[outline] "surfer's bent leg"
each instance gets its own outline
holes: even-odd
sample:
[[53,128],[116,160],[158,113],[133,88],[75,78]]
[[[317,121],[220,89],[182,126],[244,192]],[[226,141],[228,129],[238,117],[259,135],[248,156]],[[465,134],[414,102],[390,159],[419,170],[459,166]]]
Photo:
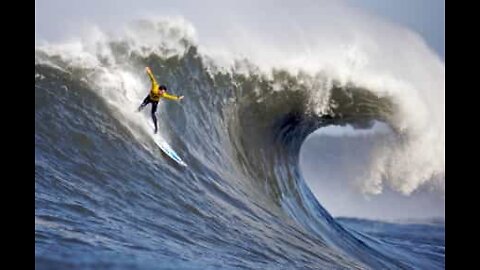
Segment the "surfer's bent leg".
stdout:
[[139,111],[141,111],[147,104],[151,102],[150,99],[149,95],[147,95],[147,96],[139,107],[138,110]]
[[157,133],[158,128],[157,127],[157,119],[155,113],[157,109],[158,102],[152,102],[151,115],[152,119],[154,123],[155,129],[154,133]]

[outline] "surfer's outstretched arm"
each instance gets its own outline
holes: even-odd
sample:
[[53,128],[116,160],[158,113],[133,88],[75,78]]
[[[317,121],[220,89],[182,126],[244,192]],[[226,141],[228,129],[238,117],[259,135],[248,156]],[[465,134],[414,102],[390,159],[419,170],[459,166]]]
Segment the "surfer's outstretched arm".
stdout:
[[152,72],[150,68],[148,67],[145,68],[145,69],[151,81],[153,87],[153,85],[158,85],[157,81],[156,81]]
[[178,101],[184,98],[184,96],[179,96],[171,95],[167,93],[165,93],[161,96],[164,98],[171,100]]

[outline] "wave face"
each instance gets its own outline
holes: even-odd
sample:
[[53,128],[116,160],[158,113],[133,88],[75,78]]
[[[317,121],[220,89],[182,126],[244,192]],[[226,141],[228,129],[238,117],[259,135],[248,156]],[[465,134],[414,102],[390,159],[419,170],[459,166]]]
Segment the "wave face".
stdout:
[[[192,26],[140,20],[122,38],[111,38],[98,32],[94,43],[76,42],[36,47],[35,69],[35,241],[36,265],[41,269],[59,268],[170,269],[186,268],[225,269],[444,269],[444,247],[443,224],[421,225],[435,229],[435,235],[423,227],[412,234],[410,225],[385,226],[385,233],[368,231],[365,221],[336,221],[318,202],[303,179],[298,163],[300,149],[306,137],[317,129],[331,125],[350,125],[358,129],[370,128],[377,121],[385,122],[395,132],[398,151],[382,159],[387,169],[424,138],[403,114],[405,106],[394,92],[384,94],[364,83],[353,80],[346,82],[328,72],[293,71],[279,67],[267,71],[248,59],[236,60],[230,68],[218,65],[190,36]],[[160,102],[158,112],[160,135],[168,141],[189,166],[183,169],[161,153],[153,141],[149,107],[140,113],[134,112],[148,91],[149,82],[144,72],[144,66],[150,66],[159,80],[166,83],[173,93],[186,95],[182,103]],[[439,174],[438,166],[423,165],[422,178],[399,179],[400,172],[393,168],[376,180],[391,176],[386,182],[406,193],[416,189],[417,182],[426,181]],[[141,43],[142,29],[150,29],[158,39],[149,44]]]

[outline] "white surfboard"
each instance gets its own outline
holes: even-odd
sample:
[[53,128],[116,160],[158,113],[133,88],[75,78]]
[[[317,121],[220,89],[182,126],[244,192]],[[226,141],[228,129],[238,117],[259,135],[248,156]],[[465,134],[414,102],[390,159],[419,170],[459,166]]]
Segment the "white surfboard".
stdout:
[[161,136],[156,135],[155,134],[153,138],[155,142],[164,153],[179,164],[186,167],[187,165],[178,155],[171,147]]

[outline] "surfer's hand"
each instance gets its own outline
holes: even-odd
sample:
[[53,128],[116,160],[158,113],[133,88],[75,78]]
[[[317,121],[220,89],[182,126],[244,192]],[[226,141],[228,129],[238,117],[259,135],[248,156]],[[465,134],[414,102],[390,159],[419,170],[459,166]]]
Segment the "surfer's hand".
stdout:
[[151,71],[149,67],[148,66],[145,68],[146,72],[150,72]]
[[180,101],[181,100],[185,97],[182,95],[183,96],[179,96],[178,100]]

